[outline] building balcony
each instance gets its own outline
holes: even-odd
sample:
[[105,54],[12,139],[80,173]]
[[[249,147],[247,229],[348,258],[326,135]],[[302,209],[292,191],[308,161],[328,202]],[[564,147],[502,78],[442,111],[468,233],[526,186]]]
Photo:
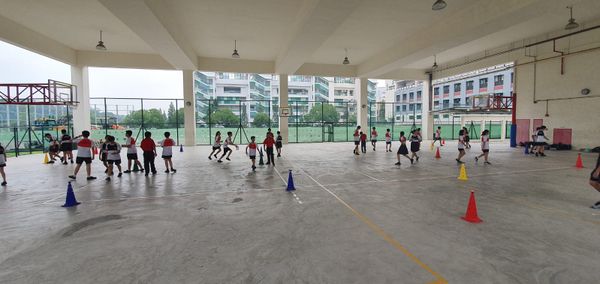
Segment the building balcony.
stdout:
[[498,86],[494,86],[494,90],[503,90],[504,88],[504,86],[502,85],[496,85]]

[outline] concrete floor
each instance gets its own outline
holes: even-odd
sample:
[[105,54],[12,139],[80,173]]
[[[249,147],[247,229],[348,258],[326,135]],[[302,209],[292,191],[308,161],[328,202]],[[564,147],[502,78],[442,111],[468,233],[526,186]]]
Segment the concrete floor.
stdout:
[[[220,164],[206,159],[209,147],[189,147],[173,156],[178,173],[145,178],[140,174],[125,175],[110,182],[105,182],[99,162],[93,164],[98,180],[87,183],[82,176],[73,185],[81,205],[66,210],[62,206],[71,165],[42,165],[40,154],[9,159],[7,169],[9,185],[0,192],[0,283],[446,283],[546,283],[598,283],[600,276],[600,212],[589,208],[600,196],[588,186],[588,176],[598,154],[583,154],[586,170],[574,169],[576,152],[548,152],[548,158],[529,157],[502,144],[492,144],[491,167],[473,163],[473,155],[480,153],[478,144],[467,155],[468,182],[457,180],[456,145],[451,143],[442,148],[442,160],[435,160],[428,148],[423,151],[421,161],[412,166],[406,159],[401,167],[394,166],[396,146],[393,153],[385,153],[381,142],[378,151],[355,157],[350,143],[285,145],[283,158],[277,159],[277,168],[262,166],[253,174],[242,148],[233,155],[233,161]],[[471,190],[475,190],[482,224],[472,224],[462,220]],[[288,169],[294,169],[295,195],[284,192]]]

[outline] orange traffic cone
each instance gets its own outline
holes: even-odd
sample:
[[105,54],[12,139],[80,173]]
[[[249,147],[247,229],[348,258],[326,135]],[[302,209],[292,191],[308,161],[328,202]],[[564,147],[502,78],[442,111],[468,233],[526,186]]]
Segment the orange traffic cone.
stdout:
[[438,159],[442,158],[441,157],[439,147],[437,147],[435,158]]
[[445,144],[445,139],[442,139],[441,144],[443,147]]
[[471,191],[467,209],[465,216],[461,217],[464,220],[468,222],[474,223],[478,223],[483,222],[478,216],[476,203],[474,193],[475,192]]
[[584,168],[582,160],[581,155],[582,154],[578,153],[577,161],[576,162],[576,166],[574,167],[579,168]]

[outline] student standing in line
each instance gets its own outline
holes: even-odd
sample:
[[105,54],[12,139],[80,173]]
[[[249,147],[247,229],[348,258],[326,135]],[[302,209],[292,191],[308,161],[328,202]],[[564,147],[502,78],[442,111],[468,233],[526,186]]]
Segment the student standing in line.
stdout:
[[255,171],[256,167],[255,164],[257,149],[257,145],[255,142],[255,136],[251,136],[250,139],[251,139],[250,143],[246,146],[246,153],[249,157],[251,161],[252,166],[251,167],[252,171]]
[[376,146],[378,134],[375,127],[372,127],[371,136],[371,143],[374,151],[376,150]]
[[432,143],[432,147],[434,146],[436,141],[439,141],[440,146],[445,146],[442,143],[441,132],[441,128],[442,127],[438,126],[436,132],[434,134],[434,138]]
[[359,151],[360,137],[360,132],[361,126],[357,126],[357,127],[355,130],[353,135],[355,147],[353,152],[354,152],[355,155],[359,155]]
[[416,130],[411,131],[410,144],[411,150],[411,160],[415,158],[418,162],[420,157],[416,153],[420,151],[420,147],[421,139],[419,132],[419,129],[414,129]]
[[463,127],[464,137],[464,144],[466,149],[470,149],[471,147],[470,142],[470,138],[469,133],[466,127]]
[[237,150],[238,149],[240,148],[235,144],[234,145],[233,140],[232,138],[233,134],[230,130],[228,133],[227,131],[227,136],[224,142],[223,147],[223,153],[217,162],[222,163],[222,158],[226,156],[227,155],[226,159],[231,162],[230,158],[232,151],[229,147],[231,145],[235,146]]
[[121,145],[126,148],[127,148],[127,155],[128,165],[127,170],[124,171],[124,173],[131,173],[131,169],[132,163],[133,161],[133,164],[138,166],[141,171],[143,171],[144,170],[141,163],[138,158],[136,145],[136,141],[135,140],[132,136],[132,131],[130,130],[125,131],[126,141],[124,145]]
[[483,153],[475,158],[475,161],[478,162],[479,158],[484,157],[484,164],[492,164],[488,161],[489,149],[489,130],[484,130],[481,135],[481,148]]
[[140,147],[143,152],[143,156],[145,172],[146,178],[150,172],[154,175],[157,173],[155,165],[155,157],[157,156],[156,147],[155,141],[151,137],[151,132],[146,131],[144,134],[145,138],[141,142]]
[[537,132],[537,136],[536,141],[537,146],[535,155],[538,156],[538,155],[543,157],[547,156],[544,154],[545,146],[547,145],[547,141],[549,141],[549,140],[545,135],[544,131],[548,130],[547,129],[543,124]]
[[110,181],[112,177],[114,172],[114,168],[113,164],[117,166],[119,172],[118,177],[122,177],[121,158],[120,153],[121,149],[121,145],[115,142],[115,136],[108,136],[106,147],[106,159],[108,164],[106,181]]
[[267,161],[266,163],[267,165],[271,164],[275,167],[274,153],[274,149],[273,147],[275,143],[272,133],[270,135],[269,132],[268,132],[264,141],[263,142],[263,147],[265,148],[267,157]]
[[277,136],[275,145],[277,152],[277,157],[281,157],[282,143],[282,139],[283,141],[280,131],[277,131]]
[[62,129],[61,131],[62,137],[61,135],[60,150],[63,151],[63,159],[62,161],[64,165],[68,164],[67,160],[68,158],[72,164],[73,162],[73,157],[72,153],[73,141],[71,136],[67,133],[66,129]]
[[361,149],[362,153],[366,153],[367,151],[366,152],[367,135],[361,131],[360,134]]
[[406,141],[407,141],[406,137],[404,135],[404,131],[402,131],[401,130],[399,139],[400,143],[400,146],[397,152],[397,163],[394,165],[401,165],[400,157],[403,156],[410,160],[412,165],[414,161],[414,160],[408,156],[409,151],[406,145]]
[[104,141],[102,140],[99,141],[100,144],[99,159],[102,163],[105,168],[104,174],[108,172],[108,168],[109,166],[107,162],[107,146],[110,135],[106,135],[104,138]]
[[459,153],[458,158],[455,160],[459,163],[462,164],[461,158],[466,155],[465,149],[466,145],[465,138],[465,131],[466,130],[462,129],[460,130],[459,131],[458,149]]
[[215,135],[213,147],[212,145],[212,151],[209,155],[207,159],[212,160],[211,155],[212,157],[214,153],[214,158],[217,159],[218,157],[218,155],[221,151],[221,135],[220,131],[217,131]]
[[68,177],[75,180],[78,172],[80,170],[81,164],[86,163],[87,180],[93,180],[97,178],[91,175],[91,163],[95,156],[93,150],[94,146],[94,142],[88,138],[91,132],[84,130],[80,136],[75,137],[75,142],[77,143],[78,147],[76,161],[76,166],[73,174]]
[[385,136],[386,146],[386,152],[392,152],[392,136],[389,128],[388,130],[387,128]]
[[[597,160],[597,163],[595,169],[591,172],[590,179],[590,185],[599,192],[600,192],[600,153]],[[599,201],[594,204],[591,208],[596,209],[600,209],[600,201]]]
[[171,138],[170,137],[170,132],[166,132],[165,131],[164,136],[166,138],[159,142],[159,144],[162,148],[162,157],[164,161],[165,165],[166,168],[165,173],[169,173],[169,171],[173,173],[176,173],[176,169],[173,168],[172,155],[172,149],[174,145],[175,147],[175,141]]
[[6,186],[7,184],[5,170],[7,159],[5,148],[1,145],[0,146],[0,175],[1,175],[3,180],[1,184],[0,185],[2,186]]

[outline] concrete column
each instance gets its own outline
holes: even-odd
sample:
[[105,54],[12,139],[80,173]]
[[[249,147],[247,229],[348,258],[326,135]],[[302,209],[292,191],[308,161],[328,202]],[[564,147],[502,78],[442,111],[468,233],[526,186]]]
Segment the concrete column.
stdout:
[[78,104],[72,108],[74,135],[79,135],[84,130],[90,130],[91,128],[89,84],[89,74],[87,66],[71,66],[71,84],[76,85],[77,87],[77,98]]
[[421,123],[422,121],[421,132],[422,138],[425,140],[432,140],[434,131],[434,122],[433,115],[431,111],[433,103],[432,102],[430,80],[423,81],[422,96],[422,108]]
[[188,146],[192,146],[196,145],[196,116],[195,97],[193,89],[193,70],[183,70],[182,75],[184,106],[184,130],[185,136],[184,145]]
[[[288,90],[288,74],[279,74],[279,108],[285,107],[289,107]],[[287,144],[289,140],[288,117],[283,117],[279,114],[279,130],[283,139],[283,143]],[[290,112],[291,115],[291,109]]]
[[506,139],[506,120],[502,120],[501,131],[501,139],[504,140]]
[[368,99],[368,78],[360,78],[358,83],[359,87],[359,91],[356,98],[357,102],[357,125],[360,125],[364,132],[366,128],[367,133],[369,133],[368,126],[369,128],[368,119],[369,113],[368,106],[369,106]]

